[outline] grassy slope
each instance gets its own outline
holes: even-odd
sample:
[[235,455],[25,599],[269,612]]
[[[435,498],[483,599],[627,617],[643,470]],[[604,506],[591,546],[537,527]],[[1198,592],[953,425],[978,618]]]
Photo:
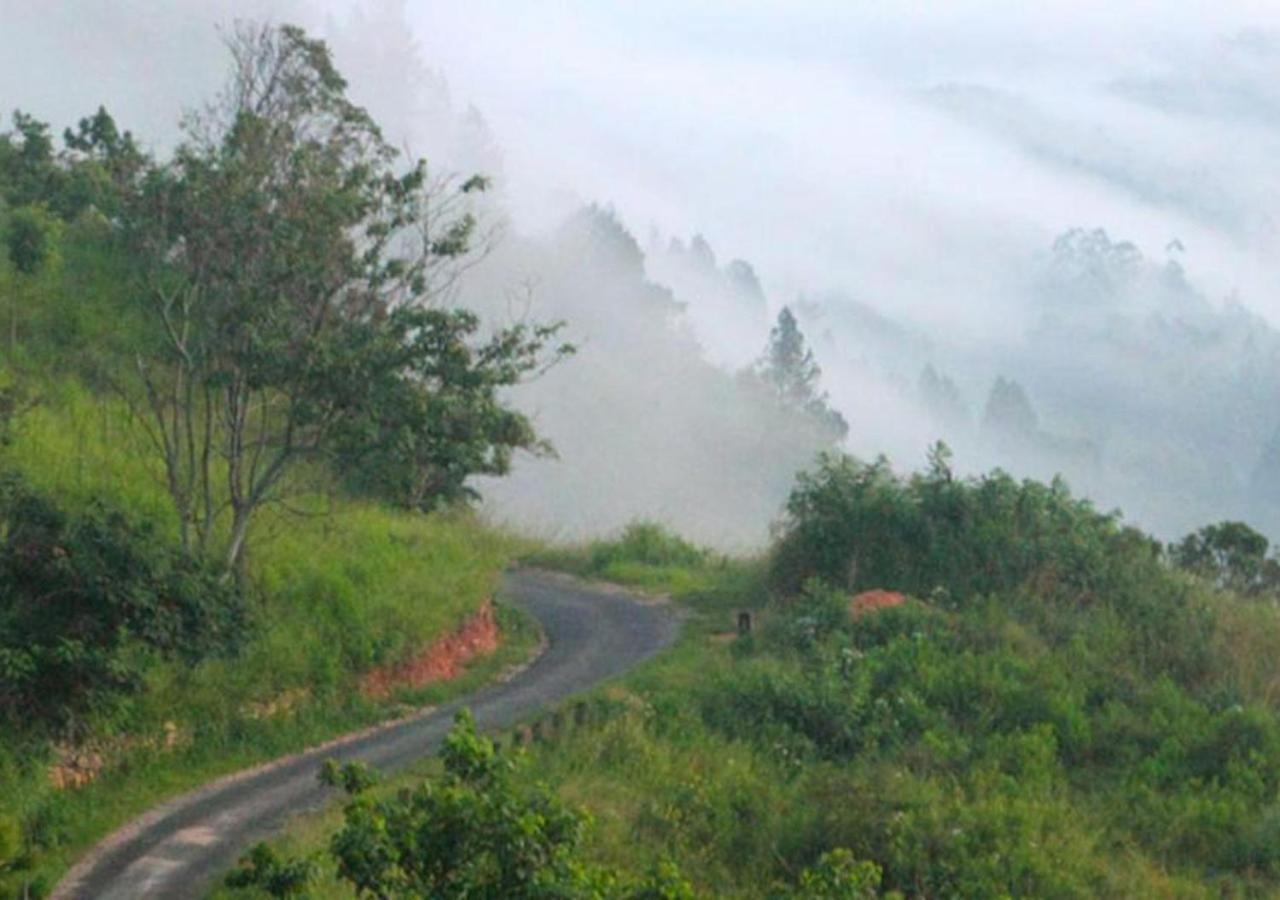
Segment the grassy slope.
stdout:
[[[692,612],[676,646],[628,674],[623,681],[602,687],[584,698],[604,712],[607,721],[567,733],[548,744],[532,747],[529,775],[556,785],[567,799],[591,812],[594,822],[589,830],[588,853],[594,858],[641,878],[654,862],[671,856],[660,843],[636,842],[632,825],[653,798],[669,795],[692,772],[725,762],[722,743],[703,743],[694,759],[653,743],[638,757],[632,757],[631,737],[644,731],[655,710],[648,698],[662,693],[679,705],[681,696],[731,656],[722,635],[738,609],[759,607],[764,601],[753,563],[706,555],[695,559],[669,556],[670,547],[654,546],[650,541],[671,539],[643,525],[640,547],[603,540],[587,547],[541,547],[523,556],[526,563],[568,572],[576,576],[626,585],[638,592],[670,596]],[[321,875],[306,896],[317,898],[353,898],[355,893],[338,879],[323,849],[342,822],[341,803],[336,801],[321,811],[297,817],[272,846],[286,856],[308,856],[317,860]],[[688,859],[686,873],[713,896],[727,884],[708,853],[700,860]],[[439,773],[438,760],[428,758],[377,788],[390,794]],[[728,760],[739,779],[735,788],[746,794],[766,796],[768,772]],[[218,887],[209,895],[223,900],[266,896],[257,890]]]
[[[943,616],[926,604],[883,616],[883,637],[869,642],[856,665],[884,674],[898,666],[896,694],[909,706],[859,726],[879,742],[849,754],[826,754],[762,714],[743,728],[742,698],[826,683],[819,672],[833,643],[819,641],[800,653],[787,649],[793,613],[768,604],[756,565],[710,558],[674,563],[615,543],[541,553],[537,562],[672,594],[691,611],[681,643],[603,694],[613,714],[531,749],[529,772],[593,814],[586,853],[594,860],[640,875],[659,859],[675,859],[705,897],[764,897],[828,848],[842,845],[878,862],[902,884],[912,877],[923,879],[907,894],[944,895],[949,889],[976,896],[1004,890],[1032,896],[1206,897],[1275,895],[1280,878],[1265,849],[1249,850],[1251,840],[1265,839],[1276,787],[1267,780],[1273,762],[1247,750],[1274,721],[1280,681],[1280,614],[1275,607],[1212,593],[1202,598],[1214,620],[1211,677],[1244,704],[1215,713],[1164,682],[1134,686],[1150,705],[1092,711],[1084,724],[1096,747],[1077,760],[1055,735],[1078,725],[1015,724],[1016,718],[1050,719],[1073,691],[1072,650],[1053,650],[996,605]],[[945,725],[913,739],[906,724],[912,690],[924,697],[970,675],[979,693]],[[342,817],[336,807],[301,821],[278,844],[285,853],[319,855]],[[1217,747],[1233,760],[1199,780],[1164,774],[1159,768]],[[730,633],[737,609],[757,611],[756,637],[738,642]],[[1133,753],[1127,739],[1152,749],[1116,763],[1093,758],[1099,752]],[[327,869],[317,896],[351,897]],[[385,787],[393,791],[435,771],[428,763]],[[939,656],[930,655],[931,634],[952,645]],[[1224,743],[1214,734],[1224,727],[1243,731]],[[970,712],[997,718],[963,724]],[[255,896],[222,888],[218,897]]]
[[[295,750],[392,715],[404,701],[431,702],[470,688],[530,651],[536,640],[532,626],[505,610],[501,619],[508,632],[507,646],[457,682],[379,704],[364,701],[353,688],[356,675],[375,665],[399,659],[459,624],[489,595],[516,546],[511,539],[466,516],[418,516],[399,513],[370,503],[312,498],[297,501],[306,513],[267,511],[258,527],[250,565],[255,603],[253,637],[237,659],[210,659],[193,668],[156,660],[148,667],[147,690],[87,724],[97,740],[178,736],[177,746],[166,751],[134,747],[118,764],[87,788],[64,792],[50,790],[44,773],[49,761],[47,749],[0,740],[0,806],[19,815],[50,849],[41,855],[37,876],[49,882],[90,843],[158,800],[226,772]],[[101,497],[138,514],[164,523],[171,514],[148,460],[143,438],[116,403],[95,396],[74,382],[58,379],[39,389],[40,403],[22,417],[3,458],[33,483],[52,492],[71,509]]]

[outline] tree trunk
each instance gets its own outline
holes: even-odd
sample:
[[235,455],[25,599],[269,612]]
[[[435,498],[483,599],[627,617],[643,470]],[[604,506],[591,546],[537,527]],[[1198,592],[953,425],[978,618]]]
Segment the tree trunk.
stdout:
[[227,553],[226,564],[226,577],[233,578],[238,586],[243,586],[245,578],[245,557],[244,550],[251,518],[251,509],[242,507],[234,510],[230,542]]

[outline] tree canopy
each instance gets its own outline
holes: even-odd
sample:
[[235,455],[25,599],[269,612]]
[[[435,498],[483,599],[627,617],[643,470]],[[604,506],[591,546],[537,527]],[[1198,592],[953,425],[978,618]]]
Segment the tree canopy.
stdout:
[[765,350],[755,367],[756,375],[784,406],[810,414],[833,432],[838,441],[848,433],[848,424],[841,414],[830,406],[827,393],[820,388],[821,371],[790,307],[783,307],[770,334]]
[[[365,110],[351,101],[326,45],[293,26],[240,25],[229,38],[232,75],[217,101],[186,122],[186,139],[170,162],[150,168],[128,210],[127,234],[145,269],[141,295],[162,339],[137,361],[144,399],[139,408],[160,454],[187,545],[206,550],[226,518],[226,565],[238,566],[255,510],[282,495],[290,472],[303,460],[324,460],[408,506],[427,507],[465,495],[464,482],[472,473],[502,474],[516,448],[543,449],[527,419],[503,406],[496,394],[570,350],[552,343],[559,325],[518,324],[484,333],[475,314],[445,307],[449,288],[467,262],[478,220],[465,207],[466,196],[486,188],[482,175],[451,183],[449,197],[440,197],[422,159],[404,164]],[[111,145],[113,131],[86,125],[83,146]],[[377,477],[362,476],[364,465],[378,465]]]

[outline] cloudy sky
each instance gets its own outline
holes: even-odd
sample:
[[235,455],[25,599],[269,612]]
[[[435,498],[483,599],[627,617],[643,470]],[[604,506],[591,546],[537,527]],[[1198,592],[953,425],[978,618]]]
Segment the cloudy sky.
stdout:
[[973,322],[975,309],[1004,315],[997,296],[1011,258],[1043,246],[1066,227],[1101,226],[1157,257],[1174,237],[1187,248],[1186,264],[1216,297],[1238,288],[1248,301],[1275,316],[1280,297],[1266,296],[1275,280],[1280,53],[1276,40],[1280,6],[1225,3],[1137,4],[912,4],[733,2],[614,4],[567,2],[522,5],[481,0],[476,3],[413,5],[412,14],[425,48],[456,90],[484,109],[506,149],[522,211],[531,219],[555,212],[555,191],[612,201],[637,230],[704,230],[718,249],[755,260],[778,292],[842,286],[877,304],[921,317],[955,316],[958,325]]
[[[703,232],[722,255],[749,258],[781,301],[801,291],[839,288],[905,317],[981,330],[1006,322],[1017,304],[1005,294],[1011,268],[1070,226],[1101,226],[1158,258],[1174,237],[1186,248],[1184,264],[1212,297],[1233,292],[1274,320],[1280,319],[1275,212],[1280,194],[1280,7],[1273,3],[975,3],[854,4],[835,0],[653,0],[644,4],[582,0],[536,2],[411,0],[404,5],[427,64],[446,75],[455,103],[481,109],[503,148],[517,222],[530,229],[550,224],[574,199],[611,202],[638,234]],[[4,105],[26,107],[60,123],[104,101],[138,132],[163,146],[181,109],[214,89],[223,63],[213,25],[243,15],[298,19],[320,29],[342,21],[350,2],[95,0],[0,0],[0,85]]]

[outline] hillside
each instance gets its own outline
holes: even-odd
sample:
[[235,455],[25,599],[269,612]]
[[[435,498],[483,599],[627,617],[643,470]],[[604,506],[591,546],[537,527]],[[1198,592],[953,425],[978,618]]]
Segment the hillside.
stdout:
[[[0,896],[43,896],[88,845],[156,802],[212,778],[473,688],[531,653],[538,639],[530,622],[502,606],[481,658],[422,659],[438,640],[473,622],[493,627],[488,603],[519,542],[481,523],[466,506],[464,484],[475,471],[501,472],[505,452],[537,440],[527,422],[494,400],[494,391],[542,359],[532,335],[500,331],[494,353],[470,336],[479,323],[469,314],[360,313],[350,299],[383,302],[364,268],[379,261],[347,244],[350,227],[375,224],[347,175],[378,170],[363,190],[381,192],[390,157],[371,143],[358,150],[318,137],[325,119],[289,135],[284,149],[230,127],[216,149],[188,144],[169,160],[154,160],[101,108],[56,142],[47,125],[20,112],[0,138],[0,314],[5,324],[0,360]],[[228,158],[260,151],[306,158],[317,167],[281,193],[350,204],[343,218],[302,215],[285,228],[280,206],[230,210],[218,226],[202,179],[229,181],[249,175]],[[344,128],[374,128],[345,101],[322,52],[295,31],[262,31],[257,53],[279,53],[283,66],[322,74],[324,85],[296,80],[280,90],[324,92],[308,101],[348,117]],[[484,417],[469,429],[416,422],[427,387],[409,367],[439,361],[440,349],[405,344],[403,318],[414,318],[413,335],[448,333],[448,370],[431,381],[432,405],[446,396],[456,416]],[[282,229],[227,258],[211,262],[211,235],[260,226]],[[422,442],[398,457],[365,417],[377,411],[379,426],[413,428]],[[316,284],[290,231],[323,254],[325,288]],[[462,228],[432,262],[465,256],[468,241]],[[330,355],[342,340],[363,342],[366,366],[353,376],[354,345]],[[270,188],[256,180],[240,199],[262,198]],[[398,418],[368,394],[375,383]],[[461,678],[407,677],[420,669]],[[412,203],[412,174],[397,187]],[[250,270],[263,281],[229,283]],[[297,339],[303,315],[310,316],[305,342]],[[352,279],[332,292],[333,277]]]
[[[1199,157],[1152,168],[1145,154],[1191,136],[1165,81],[1118,81],[1090,100],[1027,83],[1030,97],[960,81],[932,91],[844,68],[814,48],[743,66],[687,35],[688,47],[619,64],[586,15],[563,40],[570,75],[548,82],[532,65],[516,131],[543,137],[511,152],[524,179],[507,177],[495,130],[422,60],[409,3],[375,0],[331,17],[335,49],[299,26],[239,20],[224,29],[226,80],[170,132],[135,137],[102,106],[63,131],[19,111],[0,127],[0,899],[42,897],[104,836],[179,797],[182,810],[87,863],[63,888],[186,896],[217,880],[214,896],[602,900],[1280,896],[1280,558],[1266,534],[1280,524],[1280,331],[1219,287],[1266,282],[1272,229],[1241,180],[1202,178]],[[645,211],[680,216],[708,208],[721,258],[704,235],[636,238]],[[476,47],[527,15],[510,5],[466,18]],[[1116,122],[1125,136],[1156,115],[1151,145],[1098,135],[1082,122]],[[1280,43],[1253,37],[1249,78],[1280,57]],[[1202,251],[1151,236],[1195,222]],[[618,130],[602,143],[587,119],[603,104]],[[604,185],[633,201],[618,208],[577,194]],[[211,786],[214,778],[285,757],[282,766]],[[569,110],[583,130],[537,131]],[[1113,229],[1070,227],[1082,209]],[[994,64],[1005,35],[972,53]],[[182,845],[202,846],[151,881]],[[741,120],[717,139],[716,110]],[[885,44],[918,53],[939,39]]]
[[[634,525],[615,540],[538,555],[540,563],[673,594],[691,617],[681,645],[638,674],[564,711],[563,725],[526,748],[499,737],[527,789],[546,783],[565,806],[588,814],[581,840],[567,844],[577,862],[638,879],[664,871],[671,897],[1041,896],[1216,897],[1272,896],[1280,887],[1273,823],[1280,814],[1279,611],[1273,600],[1227,592],[1173,566],[1159,544],[1075,498],[1062,486],[1016,481],[1001,473],[958,481],[942,463],[924,475],[901,480],[883,467],[832,457],[798,483],[781,536],[766,558],[734,561],[697,548],[653,525]],[[307,889],[327,898],[353,896],[323,849],[344,820],[336,808],[295,828],[276,848],[287,858],[311,857],[320,868]],[[382,791],[441,782],[440,767],[427,765]],[[872,601],[851,599],[868,588],[902,592]],[[735,624],[742,611],[754,620],[746,635]]]

